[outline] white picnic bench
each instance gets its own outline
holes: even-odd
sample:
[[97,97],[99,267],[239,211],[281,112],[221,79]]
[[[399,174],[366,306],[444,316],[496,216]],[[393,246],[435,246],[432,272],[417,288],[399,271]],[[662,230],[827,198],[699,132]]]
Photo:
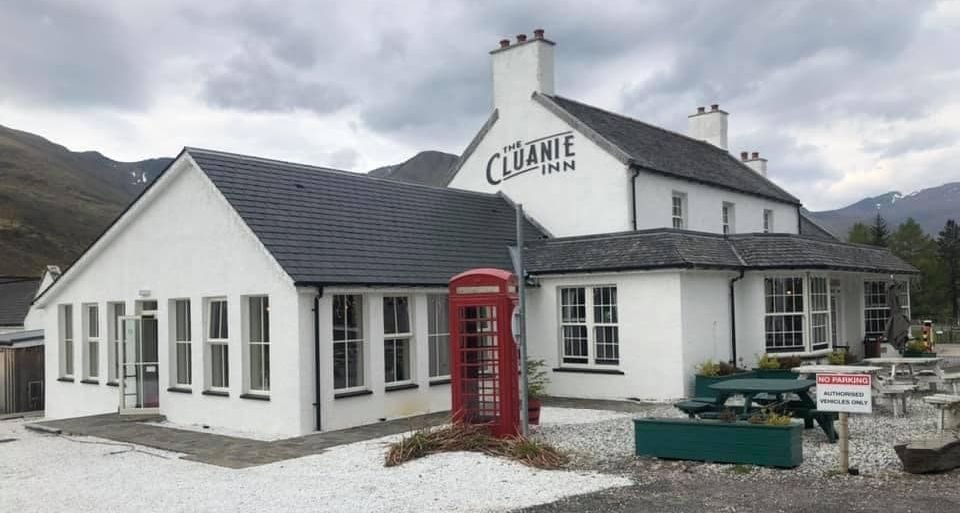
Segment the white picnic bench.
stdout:
[[889,373],[879,373],[875,388],[880,395],[890,400],[895,417],[907,414],[907,393],[918,390],[920,383],[935,391],[941,381],[940,374],[940,364],[944,359],[937,357],[896,357],[866,358],[863,362],[889,369]]
[[950,430],[960,428],[960,395],[940,394],[929,395],[923,398],[925,402],[932,405],[938,409],[938,432],[942,433],[945,429]]

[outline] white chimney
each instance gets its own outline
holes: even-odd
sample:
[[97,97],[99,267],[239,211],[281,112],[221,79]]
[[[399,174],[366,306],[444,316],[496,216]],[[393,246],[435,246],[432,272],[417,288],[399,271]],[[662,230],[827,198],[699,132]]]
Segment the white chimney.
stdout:
[[767,159],[759,157],[759,152],[752,152],[752,154],[748,154],[748,152],[741,152],[741,161],[759,174],[765,177],[767,176]]
[[713,104],[708,112],[704,107],[698,107],[697,113],[688,116],[689,122],[689,135],[694,138],[704,140],[716,146],[725,150],[727,149],[727,121],[728,113],[719,109],[719,104]]
[[529,101],[531,94],[535,91],[546,94],[554,94],[554,43],[544,38],[544,29],[536,29],[531,40],[524,34],[516,35],[516,42],[512,44],[508,39],[500,40],[500,47],[490,52],[492,56],[493,92],[494,107],[506,111],[511,104]]

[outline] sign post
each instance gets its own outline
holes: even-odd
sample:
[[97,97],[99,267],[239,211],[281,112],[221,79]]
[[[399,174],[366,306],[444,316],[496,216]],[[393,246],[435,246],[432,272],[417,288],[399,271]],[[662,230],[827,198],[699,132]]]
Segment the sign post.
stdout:
[[817,374],[816,378],[817,386],[817,410],[822,411],[839,412],[839,429],[840,471],[845,474],[849,472],[849,413],[872,413],[872,376],[868,374]]
[[523,233],[525,216],[524,216],[522,204],[516,204],[516,236],[517,244],[515,252],[512,247],[510,252],[518,282],[518,296],[519,301],[518,330],[514,332],[514,337],[518,339],[520,351],[520,360],[519,364],[521,377],[520,387],[521,401],[521,435],[529,436],[528,386],[527,355],[525,315],[525,283],[526,279],[523,264]]

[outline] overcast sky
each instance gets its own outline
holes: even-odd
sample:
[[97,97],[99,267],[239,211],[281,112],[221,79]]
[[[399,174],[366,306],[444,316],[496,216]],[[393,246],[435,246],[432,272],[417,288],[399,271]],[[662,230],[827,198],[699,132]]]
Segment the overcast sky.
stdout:
[[175,155],[185,144],[360,171],[405,160],[420,150],[435,149],[459,154],[491,111],[489,54],[499,39],[542,27],[556,44],[557,93],[683,132],[695,106],[717,103],[730,113],[730,151],[758,151],[769,159],[770,176],[814,210],[837,207],[888,190],[910,191],[960,179],[960,2],[748,1],[463,2],[406,0],[385,2],[253,1],[0,0],[0,124],[40,134],[73,150],[95,149],[118,161]]

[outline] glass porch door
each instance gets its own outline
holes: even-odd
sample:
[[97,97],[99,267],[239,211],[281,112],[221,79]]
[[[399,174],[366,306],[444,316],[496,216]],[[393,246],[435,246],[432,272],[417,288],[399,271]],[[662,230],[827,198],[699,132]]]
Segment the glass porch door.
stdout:
[[159,374],[157,318],[152,315],[121,317],[122,328],[119,360],[121,361],[119,385],[120,400],[119,413],[150,413],[159,411]]

